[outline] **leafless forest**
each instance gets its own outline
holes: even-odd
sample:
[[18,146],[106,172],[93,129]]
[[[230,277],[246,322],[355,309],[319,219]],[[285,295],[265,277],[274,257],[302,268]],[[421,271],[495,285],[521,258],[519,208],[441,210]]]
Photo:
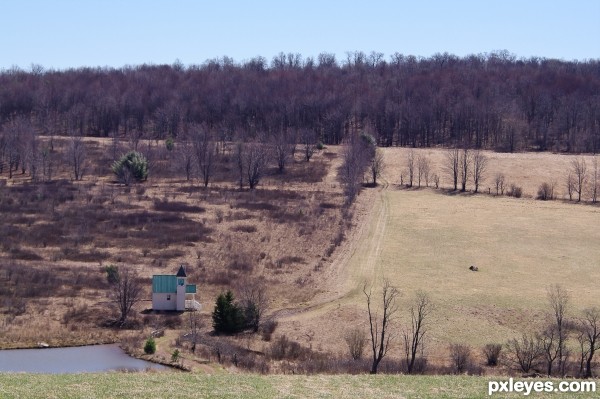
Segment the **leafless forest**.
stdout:
[[373,135],[381,146],[457,146],[507,151],[532,150],[567,152],[597,152],[600,146],[600,64],[598,60],[571,62],[540,58],[518,59],[507,52],[473,55],[462,58],[444,53],[425,58],[397,54],[387,57],[380,53],[349,52],[346,59],[336,59],[335,55],[324,53],[315,58],[281,53],[270,61],[258,57],[239,63],[227,57],[207,61],[201,65],[147,65],[113,68],[87,68],[53,71],[34,64],[26,71],[16,67],[0,72],[0,126],[5,130],[19,118],[31,123],[41,134],[78,135],[107,137],[117,134],[135,139],[148,138],[161,139],[189,134],[197,124],[224,140],[250,141],[259,136],[285,136],[298,142],[310,132],[325,144],[339,144],[353,130],[363,130]]

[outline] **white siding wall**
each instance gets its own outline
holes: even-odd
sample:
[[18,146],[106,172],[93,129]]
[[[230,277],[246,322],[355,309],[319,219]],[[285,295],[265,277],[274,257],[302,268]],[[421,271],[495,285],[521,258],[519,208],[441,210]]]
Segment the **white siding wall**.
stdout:
[[[169,294],[163,293],[153,293],[152,296],[153,310],[176,310],[177,302],[177,294],[173,293]],[[170,300],[167,300],[168,296],[170,296]]]
[[176,309],[179,311],[184,311],[185,309],[185,282],[183,286],[177,286],[177,305]]

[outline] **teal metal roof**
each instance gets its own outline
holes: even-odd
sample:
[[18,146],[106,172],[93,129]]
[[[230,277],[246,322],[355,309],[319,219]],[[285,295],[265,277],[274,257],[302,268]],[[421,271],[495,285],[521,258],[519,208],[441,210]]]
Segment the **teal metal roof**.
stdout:
[[152,279],[152,293],[177,293],[177,277],[174,275],[154,275]]
[[193,285],[186,285],[186,293],[189,294],[196,294],[196,286],[195,284]]

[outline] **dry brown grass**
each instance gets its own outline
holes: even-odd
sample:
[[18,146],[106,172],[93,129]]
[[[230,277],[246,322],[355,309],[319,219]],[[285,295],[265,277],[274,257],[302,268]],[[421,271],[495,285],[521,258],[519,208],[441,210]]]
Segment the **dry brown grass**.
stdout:
[[[484,179],[480,187],[480,192],[495,194],[495,187],[494,178],[497,173],[503,173],[506,178],[506,188],[512,183],[523,187],[523,197],[535,198],[540,185],[545,182],[556,182],[556,196],[561,199],[568,199],[565,183],[567,174],[571,167],[572,160],[579,157],[578,155],[568,155],[536,152],[516,153],[498,153],[490,151],[481,151],[488,158],[488,162]],[[400,174],[404,172],[404,179],[406,183],[406,159],[410,148],[382,148],[385,157],[386,173],[391,184],[400,184]],[[418,148],[412,150],[416,156],[420,155],[428,157],[431,162],[431,174],[436,173],[440,178],[440,188],[452,189],[452,180],[446,169],[447,162],[446,157],[447,150],[441,149],[422,149]],[[592,160],[592,155],[584,155],[588,168],[591,168]],[[470,179],[467,188],[473,190],[473,184]],[[434,185],[430,180],[430,186]]]
[[[109,264],[134,266],[149,284],[139,311],[149,308],[151,274],[174,272],[178,264],[187,264],[191,281],[200,284],[198,299],[204,304],[205,334],[210,330],[209,315],[217,293],[245,279],[260,278],[270,287],[271,309],[281,317],[276,335],[282,335],[314,351],[344,353],[344,332],[365,323],[362,284],[377,282],[385,275],[403,290],[402,309],[417,289],[427,290],[438,307],[432,319],[430,351],[443,354],[449,343],[462,342],[475,346],[503,341],[545,317],[545,287],[559,281],[573,294],[573,311],[596,303],[599,253],[597,228],[598,208],[557,201],[549,202],[471,194],[449,195],[447,190],[398,188],[406,148],[383,149],[387,165],[380,187],[364,189],[350,213],[341,212],[342,196],[336,177],[339,148],[332,147],[315,155],[308,165],[298,160],[290,166],[288,175],[269,174],[256,191],[239,191],[224,164],[219,167],[216,180],[207,190],[180,177],[161,156],[158,169],[146,184],[127,188],[114,183],[109,171],[98,164],[107,161],[101,140],[93,140],[94,171],[81,182],[67,181],[68,171],[60,169],[57,182],[32,184],[22,175],[0,188],[0,289],[0,346],[30,346],[42,340],[56,345],[114,340],[123,334],[102,326],[111,317],[102,267]],[[573,157],[550,154],[487,154],[490,160],[482,191],[486,192],[496,171],[504,173],[508,181],[523,186],[526,196],[534,195],[540,183],[556,179],[562,197],[562,178]],[[163,316],[147,317],[138,313],[132,343],[166,325]],[[449,187],[448,177],[442,170],[444,150],[414,150],[429,155],[445,189]],[[245,345],[260,353],[266,349],[258,336]],[[178,342],[169,333],[161,344],[171,349]],[[472,263],[481,268],[477,274],[467,270]],[[397,345],[392,354],[398,356],[400,349]]]
[[[8,275],[1,283],[8,289],[0,291],[0,347],[28,346],[42,340],[57,345],[113,339],[116,332],[105,328],[97,317],[85,317],[86,312],[110,319],[103,265],[133,265],[148,284],[143,302],[138,307],[138,311],[150,307],[149,279],[152,274],[175,272],[179,264],[186,264],[191,282],[199,282],[201,289],[198,296],[208,314],[217,294],[242,279],[263,278],[271,288],[272,307],[287,306],[314,294],[311,284],[316,267],[324,259],[341,218],[340,205],[342,200],[336,183],[327,176],[333,156],[317,153],[308,164],[300,160],[300,153],[283,176],[271,171],[254,191],[238,190],[225,162],[229,154],[224,155],[217,167],[214,180],[207,190],[194,181],[186,182],[174,169],[170,154],[157,147],[153,148],[153,168],[148,182],[130,187],[116,184],[110,170],[110,140],[88,139],[87,144],[91,162],[82,182],[69,181],[69,170],[62,166],[56,168],[53,183],[33,183],[27,175],[19,175],[9,182],[1,174],[0,201],[0,277]],[[55,159],[59,158],[65,141],[55,138]],[[78,305],[66,306],[64,299],[76,300]],[[142,149],[156,144],[143,142]],[[46,323],[48,328],[40,329],[38,323]]]

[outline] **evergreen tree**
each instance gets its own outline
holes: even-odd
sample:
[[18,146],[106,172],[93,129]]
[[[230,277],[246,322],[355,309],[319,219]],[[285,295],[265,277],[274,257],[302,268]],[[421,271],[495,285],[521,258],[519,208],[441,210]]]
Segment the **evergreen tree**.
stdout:
[[244,316],[242,310],[234,301],[234,297],[232,292],[229,290],[225,293],[221,293],[216,300],[215,306],[212,317],[214,330],[218,333],[224,333],[231,334],[239,332],[243,330],[245,323]]

